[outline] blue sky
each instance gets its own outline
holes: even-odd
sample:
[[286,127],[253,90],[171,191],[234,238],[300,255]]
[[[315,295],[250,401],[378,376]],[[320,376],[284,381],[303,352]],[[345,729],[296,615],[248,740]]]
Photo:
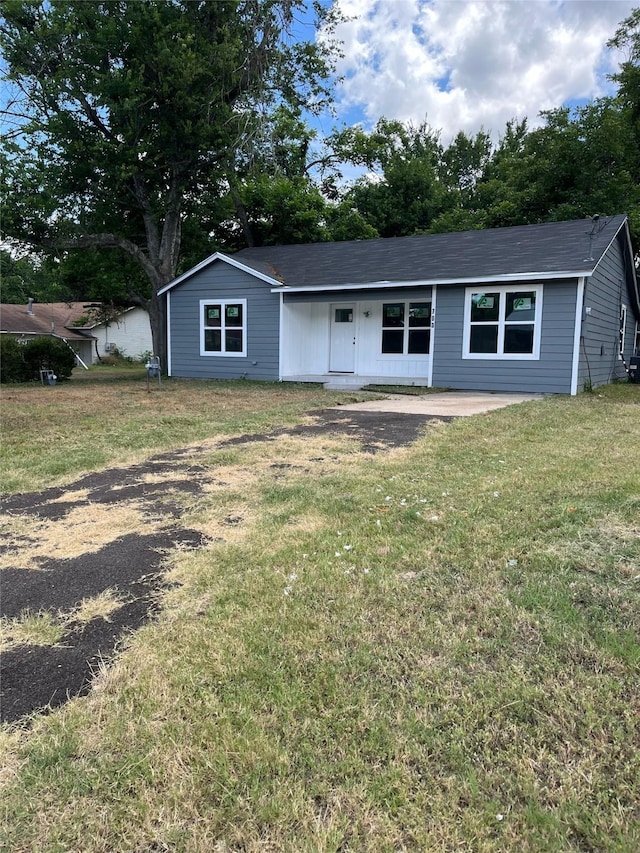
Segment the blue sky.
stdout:
[[[337,31],[345,52],[337,67],[343,81],[336,86],[336,122],[371,127],[380,116],[417,124],[425,120],[441,133],[445,144],[460,130],[472,134],[483,128],[497,140],[509,119],[527,117],[530,128],[539,123],[538,112],[565,104],[575,106],[614,91],[608,77],[624,57],[606,48],[606,43],[639,0],[335,0],[347,20]],[[321,120],[320,132],[329,133],[334,120],[328,115]]]

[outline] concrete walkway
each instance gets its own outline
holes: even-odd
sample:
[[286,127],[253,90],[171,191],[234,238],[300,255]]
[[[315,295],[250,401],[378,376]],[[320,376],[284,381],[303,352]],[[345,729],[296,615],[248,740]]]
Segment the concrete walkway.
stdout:
[[383,399],[347,404],[337,407],[341,410],[402,413],[441,417],[449,417],[468,416],[486,412],[522,402],[543,399],[545,395],[541,394],[452,391],[415,396],[411,395],[393,394]]

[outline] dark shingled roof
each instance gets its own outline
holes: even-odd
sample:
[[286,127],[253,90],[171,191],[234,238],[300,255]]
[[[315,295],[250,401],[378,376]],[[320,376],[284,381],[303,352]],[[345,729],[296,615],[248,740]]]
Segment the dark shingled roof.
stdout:
[[590,274],[626,220],[626,216],[618,215],[594,220],[589,219],[452,233],[381,239],[262,247],[245,249],[233,255],[234,259],[291,287],[327,287],[385,282],[473,280],[492,276],[564,273]]

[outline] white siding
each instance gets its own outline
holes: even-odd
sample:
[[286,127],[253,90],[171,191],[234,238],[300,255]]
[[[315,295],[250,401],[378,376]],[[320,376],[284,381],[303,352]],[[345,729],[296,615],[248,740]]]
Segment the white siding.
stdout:
[[141,308],[134,308],[125,312],[111,322],[98,325],[90,331],[97,339],[97,346],[100,357],[104,357],[110,354],[105,345],[110,344],[115,345],[119,353],[128,357],[137,359],[144,353],[152,352],[152,342],[150,322],[148,313]]

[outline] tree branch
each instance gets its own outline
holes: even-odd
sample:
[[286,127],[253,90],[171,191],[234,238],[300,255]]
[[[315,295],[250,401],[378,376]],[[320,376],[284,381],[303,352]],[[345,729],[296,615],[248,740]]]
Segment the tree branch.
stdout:
[[63,238],[56,240],[52,240],[49,244],[51,248],[66,249],[76,249],[93,247],[106,248],[119,248],[125,251],[138,262],[155,288],[162,284],[158,272],[146,253],[136,244],[124,237],[111,233],[97,233],[84,235],[73,238]]

